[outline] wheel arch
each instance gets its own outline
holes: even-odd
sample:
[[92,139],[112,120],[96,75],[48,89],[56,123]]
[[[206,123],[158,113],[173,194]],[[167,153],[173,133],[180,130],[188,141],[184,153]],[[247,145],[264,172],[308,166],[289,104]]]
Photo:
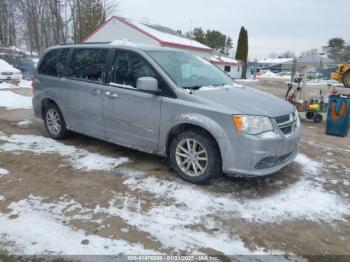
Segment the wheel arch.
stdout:
[[220,125],[211,119],[204,116],[200,117],[196,116],[197,117],[185,115],[180,121],[175,121],[175,124],[170,128],[165,140],[164,147],[165,155],[169,157],[169,154],[171,142],[176,136],[176,135],[180,133],[188,130],[192,130],[204,133],[210,137],[216,146],[222,161],[224,152],[224,146],[220,142],[220,138],[224,139],[228,139],[226,134]]
[[41,110],[42,119],[44,119],[44,113],[46,108],[49,104],[53,104],[57,106],[61,113],[65,121],[67,128],[69,127],[69,120],[66,116],[65,111],[61,104],[55,99],[51,97],[47,97],[41,100],[41,106],[40,110]]

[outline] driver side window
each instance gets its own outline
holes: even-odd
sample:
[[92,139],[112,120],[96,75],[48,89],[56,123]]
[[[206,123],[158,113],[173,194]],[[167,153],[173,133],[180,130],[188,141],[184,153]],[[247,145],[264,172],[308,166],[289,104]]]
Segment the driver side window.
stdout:
[[153,68],[140,56],[137,54],[129,52],[125,52],[117,51],[114,58],[111,70],[111,76],[110,83],[119,85],[125,87],[132,88],[136,88],[136,83],[138,78],[145,77],[153,77],[157,79],[157,74]]

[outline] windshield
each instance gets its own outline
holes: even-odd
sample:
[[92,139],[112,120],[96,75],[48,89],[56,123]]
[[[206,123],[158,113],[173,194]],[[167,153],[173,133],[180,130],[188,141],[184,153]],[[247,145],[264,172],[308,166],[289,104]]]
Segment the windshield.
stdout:
[[219,86],[232,84],[233,80],[226,75],[225,73],[215,66],[208,61],[202,58],[189,53],[184,52],[170,51],[148,51],[148,53],[163,69],[170,76],[177,86],[183,88],[187,88],[198,89],[204,86]]

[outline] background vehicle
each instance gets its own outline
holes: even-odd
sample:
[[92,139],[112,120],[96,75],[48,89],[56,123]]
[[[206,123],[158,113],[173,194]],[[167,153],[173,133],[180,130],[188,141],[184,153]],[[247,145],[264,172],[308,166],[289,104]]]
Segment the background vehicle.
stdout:
[[33,75],[34,77],[35,69],[39,61],[39,58],[24,58],[23,60],[22,58],[16,66],[16,68],[20,70],[24,79],[32,79]]
[[331,76],[331,78],[335,80],[343,83],[345,87],[350,88],[350,64],[340,64],[339,66],[338,64],[338,69],[337,71],[332,73]]
[[5,61],[1,59],[0,60],[0,82],[12,81],[15,80],[19,81],[22,79],[22,75],[20,71]]
[[194,183],[204,183],[220,173],[247,175],[254,176],[271,174],[292,162],[298,153],[298,145],[300,134],[300,122],[294,106],[283,100],[260,91],[238,85],[221,70],[206,60],[190,53],[166,48],[119,44],[93,44],[65,45],[49,49],[39,63],[33,82],[33,105],[36,116],[41,117],[44,121],[47,132],[53,139],[60,139],[66,136],[68,130],[70,130],[120,145],[167,157],[179,176],[185,180]]

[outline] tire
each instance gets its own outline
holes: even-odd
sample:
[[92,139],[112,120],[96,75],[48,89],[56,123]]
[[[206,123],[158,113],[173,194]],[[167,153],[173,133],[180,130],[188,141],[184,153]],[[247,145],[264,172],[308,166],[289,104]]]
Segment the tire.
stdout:
[[324,117],[320,114],[316,114],[313,119],[314,122],[317,123],[318,123],[322,122],[323,118]]
[[308,120],[312,120],[314,118],[315,114],[314,112],[306,112],[306,117]]
[[[169,156],[171,165],[175,170],[179,177],[188,182],[195,184],[204,184],[209,183],[210,179],[221,174],[222,167],[220,154],[216,144],[209,135],[201,131],[194,131],[186,131],[179,134],[171,141]],[[192,153],[196,150],[197,154]]]
[[344,74],[343,79],[343,83],[346,88],[350,88],[350,71],[348,71]]
[[62,114],[59,108],[56,104],[52,103],[50,103],[45,107],[44,114],[44,121],[46,130],[48,134],[51,138],[59,140],[64,138],[67,136],[68,132],[66,128],[66,124]]

